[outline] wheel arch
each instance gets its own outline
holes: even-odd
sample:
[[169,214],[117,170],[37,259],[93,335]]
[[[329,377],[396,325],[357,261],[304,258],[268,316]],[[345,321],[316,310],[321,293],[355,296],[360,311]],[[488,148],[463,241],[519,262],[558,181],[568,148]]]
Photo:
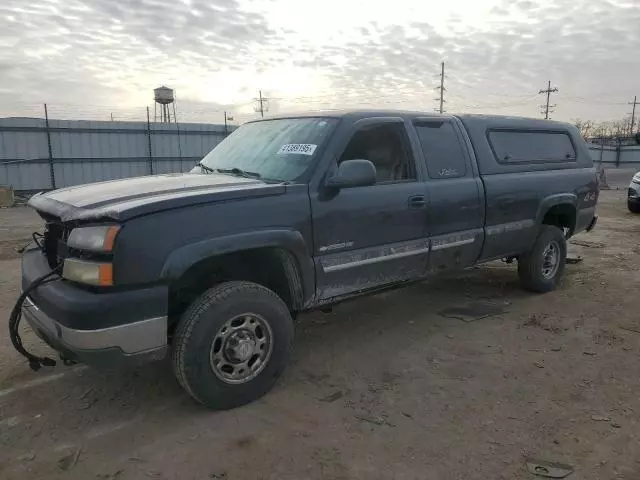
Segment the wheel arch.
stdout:
[[182,304],[213,285],[224,281],[239,280],[253,281],[274,291],[283,299],[292,312],[303,310],[311,301],[315,287],[315,279],[312,260],[302,236],[299,232],[291,230],[267,230],[214,238],[186,245],[174,251],[167,259],[162,269],[161,278],[170,285],[170,302],[176,302],[176,293],[188,291],[189,295],[177,303]]
[[577,197],[575,194],[565,193],[549,196],[542,201],[538,211],[537,222],[538,228],[542,225],[554,225],[562,229],[567,229],[566,235],[568,239],[575,231],[577,219]]

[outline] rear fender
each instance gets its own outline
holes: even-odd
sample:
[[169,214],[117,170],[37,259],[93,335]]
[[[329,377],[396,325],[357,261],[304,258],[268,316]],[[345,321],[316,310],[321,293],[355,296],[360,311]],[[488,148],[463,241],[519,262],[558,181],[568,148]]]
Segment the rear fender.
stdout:
[[553,207],[559,205],[570,205],[577,211],[578,200],[576,195],[571,193],[562,193],[560,194],[554,194],[543,199],[538,209],[536,221],[536,226],[539,227],[542,225],[544,218],[548,211]]

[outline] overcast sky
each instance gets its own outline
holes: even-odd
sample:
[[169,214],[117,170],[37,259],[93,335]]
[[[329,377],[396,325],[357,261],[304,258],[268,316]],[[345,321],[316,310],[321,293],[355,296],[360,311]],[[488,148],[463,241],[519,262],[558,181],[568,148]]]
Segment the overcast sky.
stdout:
[[362,106],[432,110],[437,106],[440,61],[446,61],[446,111],[496,113],[538,116],[544,97],[537,94],[549,81],[560,90],[551,97],[556,106],[553,118],[567,120],[579,117],[597,120],[618,119],[631,111],[630,101],[640,93],[640,0],[315,0],[1,0],[0,5],[0,115],[37,115],[46,101],[54,115],[105,118],[113,111],[117,120],[139,115],[152,101],[152,89],[164,83],[176,90],[179,113],[190,119],[220,121],[225,108],[240,119],[253,115],[253,100],[260,88],[272,98],[271,111]]

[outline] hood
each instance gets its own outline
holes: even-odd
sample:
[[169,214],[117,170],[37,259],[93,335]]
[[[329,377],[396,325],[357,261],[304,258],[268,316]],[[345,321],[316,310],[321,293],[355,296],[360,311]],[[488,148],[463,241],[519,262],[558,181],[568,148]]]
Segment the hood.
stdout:
[[124,221],[133,217],[168,209],[219,201],[251,197],[283,194],[287,188],[281,184],[268,184],[259,180],[220,174],[206,174],[186,173],[139,177],[82,185],[34,195],[27,204],[37,210],[41,215],[57,217],[63,222],[74,221],[108,220]]

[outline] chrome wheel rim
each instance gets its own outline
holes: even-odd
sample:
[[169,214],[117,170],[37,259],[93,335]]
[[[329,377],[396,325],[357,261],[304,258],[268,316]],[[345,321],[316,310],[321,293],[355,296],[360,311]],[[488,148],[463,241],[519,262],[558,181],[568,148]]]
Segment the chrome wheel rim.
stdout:
[[212,342],[210,352],[210,365],[213,372],[218,378],[226,383],[235,384],[245,383],[256,377],[265,367],[268,362],[272,352],[273,340],[272,331],[267,321],[260,315],[253,313],[246,313],[236,316],[227,321],[217,332]]
[[542,274],[544,278],[549,279],[553,278],[556,274],[558,270],[559,266],[560,254],[560,247],[557,241],[551,241],[546,247],[543,253],[543,257]]

